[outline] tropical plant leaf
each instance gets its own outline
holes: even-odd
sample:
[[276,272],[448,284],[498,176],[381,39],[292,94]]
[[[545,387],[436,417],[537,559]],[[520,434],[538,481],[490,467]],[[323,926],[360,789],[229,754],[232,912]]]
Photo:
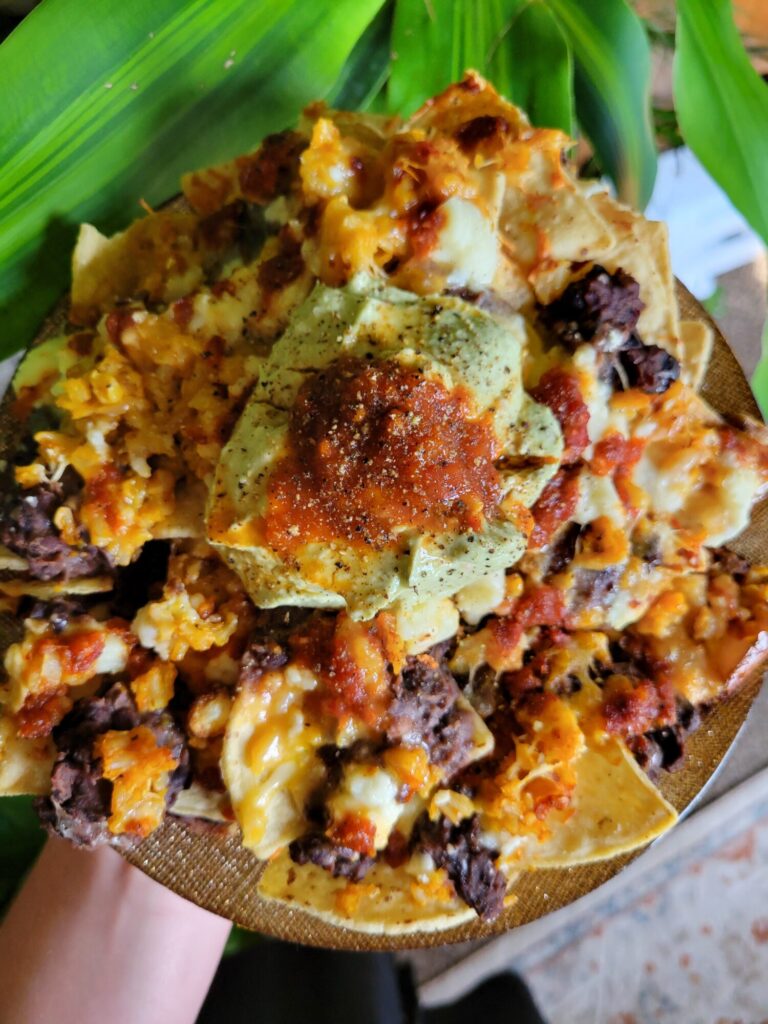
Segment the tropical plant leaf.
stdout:
[[337,109],[367,111],[375,104],[382,93],[388,79],[390,63],[390,42],[393,8],[391,4],[385,3],[356,44],[344,65],[328,98],[328,102]]
[[651,130],[650,109],[650,48],[642,23],[624,0],[546,0],[548,7],[556,16],[573,52],[575,64],[575,94],[577,119],[596,150],[599,163],[612,178],[622,199],[642,209],[652,193],[656,170],[656,153]]
[[701,162],[768,245],[768,88],[751,64],[733,20],[730,0],[678,0],[677,50],[674,63],[674,94],[679,123],[685,140]]
[[78,222],[87,219],[110,231],[134,217],[140,197],[156,203],[177,192],[180,173],[250,149],[267,133],[291,124],[306,101],[326,95],[356,42],[384,0],[235,0],[213,3],[203,0],[136,0],[118,5],[112,0],[46,0],[3,42],[0,81],[3,109],[0,136],[0,296],[0,356],[27,343],[40,320],[66,283],[68,255]]
[[[525,6],[527,0],[397,0],[392,31],[392,65],[388,85],[388,103],[392,113],[409,114],[427,99],[461,77],[465,69],[472,68],[482,73],[488,73],[488,65],[516,14]],[[506,77],[509,65],[499,63],[494,81],[496,88],[505,95],[510,94],[509,82]]]
[[489,61],[488,70],[491,81],[506,83],[507,97],[526,111],[532,123],[538,126],[559,128],[570,135],[573,131],[573,63],[570,48],[556,18],[541,0],[534,0],[521,9],[511,23]]
[[31,797],[2,797],[0,801],[0,916],[42,847],[45,837],[32,807]]

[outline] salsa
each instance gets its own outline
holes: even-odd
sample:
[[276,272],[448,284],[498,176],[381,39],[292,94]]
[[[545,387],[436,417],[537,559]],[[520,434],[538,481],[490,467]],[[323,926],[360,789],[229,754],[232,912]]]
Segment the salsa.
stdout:
[[265,520],[266,541],[277,551],[289,552],[308,542],[338,540],[379,549],[395,545],[400,527],[438,532],[479,530],[496,509],[501,497],[500,477],[494,463],[500,451],[488,416],[473,418],[470,396],[462,387],[450,390],[438,379],[426,376],[421,370],[391,361],[374,361],[345,357],[308,379],[300,389],[291,416],[286,452],[274,469],[268,485],[268,505]]
[[579,485],[578,474],[572,470],[560,470],[546,486],[531,509],[535,525],[530,537],[530,548],[541,549],[547,544],[559,527],[572,517],[576,509],[579,496]]
[[530,393],[539,402],[549,407],[561,426],[565,448],[562,460],[563,464],[571,464],[577,461],[589,443],[588,427],[589,411],[585,403],[576,377],[556,367],[545,372],[538,384]]

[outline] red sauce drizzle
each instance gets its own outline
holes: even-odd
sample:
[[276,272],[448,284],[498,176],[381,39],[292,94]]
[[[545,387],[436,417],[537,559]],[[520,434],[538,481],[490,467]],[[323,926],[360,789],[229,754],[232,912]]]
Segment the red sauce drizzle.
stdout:
[[335,823],[330,832],[330,839],[361,854],[371,856],[375,855],[375,843],[376,829],[374,823],[369,819],[359,814],[352,813],[344,816],[339,822]]
[[188,328],[194,313],[194,296],[188,295],[172,303],[171,311],[174,321],[180,330],[184,331]]
[[614,685],[610,679],[606,687],[606,696],[602,708],[607,731],[627,738],[641,734],[653,728],[659,728],[674,722],[676,717],[674,688],[668,677],[661,673],[653,680],[643,680],[636,684]]
[[266,260],[258,267],[258,282],[265,290],[274,291],[280,290],[302,275],[304,268],[304,262],[301,250],[301,242],[295,239],[289,234],[284,232],[280,241],[280,250],[276,255]]
[[439,200],[425,200],[408,212],[405,219],[413,257],[419,260],[425,259],[436,246],[439,233],[444,224],[445,217]]
[[20,738],[29,739],[38,739],[50,735],[54,727],[60,723],[72,706],[72,701],[66,696],[66,686],[52,693],[48,692],[29,696],[17,716],[17,733]]
[[612,432],[596,443],[593,457],[590,464],[592,472],[597,475],[604,476],[611,474],[617,469],[627,470],[634,466],[642,456],[644,448],[644,441],[637,439],[629,439],[618,433]]
[[288,191],[298,171],[300,154],[307,145],[307,139],[293,131],[285,131],[266,137],[257,151],[253,154],[239,158],[236,162],[238,168],[240,188],[245,199],[258,204],[267,205],[277,195]]
[[544,630],[532,649],[535,653],[531,659],[518,670],[504,672],[501,678],[503,687],[513,700],[541,689],[545,680],[549,674],[553,657],[559,648],[568,643],[569,635],[556,627],[549,627]]
[[531,392],[532,396],[539,402],[549,407],[557,419],[562,429],[565,446],[562,462],[568,464],[576,462],[589,443],[587,428],[589,417],[589,411],[584,401],[576,377],[558,368],[552,368],[541,377],[538,385]]
[[550,586],[542,586],[524,594],[510,614],[502,618],[495,618],[490,621],[488,627],[494,641],[503,652],[510,652],[517,646],[525,631],[536,626],[556,626],[562,624],[565,617],[565,608],[562,591]]
[[309,379],[300,390],[292,414],[286,453],[275,468],[268,484],[268,506],[265,522],[267,542],[276,550],[289,552],[307,542],[337,539],[381,549],[396,542],[394,528],[404,526],[427,530],[478,530],[497,507],[502,492],[494,460],[498,454],[498,443],[488,417],[472,418],[469,397],[463,389],[449,390],[439,381],[394,363],[345,358]]
[[570,519],[575,511],[579,495],[578,473],[572,470],[560,470],[546,486],[531,509],[535,525],[530,537],[529,548],[539,549],[545,546],[558,527]]
[[383,718],[391,698],[385,651],[376,623],[355,623],[342,614],[334,617],[314,617],[305,628],[292,635],[289,642],[294,661],[309,668],[320,681],[320,687],[307,695],[306,703],[313,713],[338,719],[356,718],[371,726],[377,726]]
[[97,507],[111,530],[117,532],[121,526],[120,503],[116,498],[115,490],[122,477],[121,473],[118,467],[114,465],[106,465],[86,486],[84,497],[86,502]]
[[106,319],[105,324],[106,330],[109,337],[113,343],[119,344],[124,330],[132,325],[134,321],[133,316],[135,310],[122,309],[118,308],[109,313]]
[[89,671],[98,659],[104,649],[105,641],[105,634],[101,631],[82,631],[67,638],[46,637],[39,641],[37,650],[42,661],[47,651],[62,664],[64,675],[77,675]]
[[480,143],[491,142],[504,143],[511,132],[510,123],[504,118],[500,116],[482,115],[462,124],[455,134],[460,147],[466,151],[473,151]]

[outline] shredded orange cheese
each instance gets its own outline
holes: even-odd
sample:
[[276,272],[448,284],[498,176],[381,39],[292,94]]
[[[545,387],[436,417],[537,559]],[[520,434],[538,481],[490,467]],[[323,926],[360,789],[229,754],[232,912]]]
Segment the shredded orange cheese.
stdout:
[[96,755],[102,760],[102,775],[113,784],[109,830],[116,835],[131,833],[144,837],[160,826],[165,812],[165,795],[168,785],[168,774],[179,765],[169,748],[159,746],[152,731],[147,726],[139,726],[129,731],[109,731],[98,737],[95,744]]

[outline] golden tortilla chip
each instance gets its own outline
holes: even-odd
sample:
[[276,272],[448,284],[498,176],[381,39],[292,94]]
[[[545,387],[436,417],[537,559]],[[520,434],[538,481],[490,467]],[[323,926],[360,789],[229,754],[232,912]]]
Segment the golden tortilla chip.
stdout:
[[545,868],[565,867],[597,861],[631,851],[655,839],[675,823],[678,815],[645,774],[623,742],[613,739],[603,745],[588,748],[576,765],[577,781],[571,809],[565,812],[552,812],[546,820],[553,833],[548,840],[532,847],[526,866]]
[[621,268],[637,280],[640,286],[640,297],[645,305],[638,322],[637,331],[644,342],[658,345],[680,358],[678,310],[668,244],[668,232],[665,224],[646,220],[643,216],[614,200],[606,193],[595,193],[590,201],[608,221],[615,236],[615,243],[610,252],[600,256],[599,260],[611,273]]
[[389,935],[441,931],[472,919],[476,913],[456,897],[450,884],[442,872],[426,881],[403,868],[394,869],[383,863],[376,863],[362,883],[352,883],[342,878],[333,878],[330,873],[312,864],[298,865],[291,861],[286,850],[269,863],[258,884],[259,895],[268,900],[274,900],[305,911],[328,922],[360,932]]
[[[303,705],[306,694],[317,685],[309,670],[289,666],[285,669],[265,673],[257,688],[243,687],[235,700],[227,724],[221,759],[221,770],[243,838],[243,844],[266,860],[306,830],[305,808],[309,795],[324,781],[325,767],[315,753],[320,746],[338,742],[337,732],[324,721],[313,720]],[[403,812],[403,805],[398,800],[398,783],[383,767],[370,772],[365,784],[370,793],[366,812],[377,824],[385,838]],[[474,729],[468,762],[480,759],[492,750],[493,738],[485,723],[462,696],[457,704],[472,717]]]
[[559,280],[565,270],[572,271],[571,263],[592,259],[598,260],[609,257],[615,249],[615,240],[609,224],[582,193],[562,174],[563,182],[555,189],[547,179],[550,169],[542,166],[541,174],[518,187],[510,182],[505,193],[499,226],[506,251],[525,269],[530,271],[529,278],[539,301],[546,301],[542,296],[548,294],[541,284],[553,275]]
[[86,595],[112,592],[114,584],[112,577],[108,576],[93,577],[55,581],[47,581],[19,578],[0,580],[0,593],[12,597],[28,596],[43,600],[49,600],[58,596],[75,595]]
[[51,738],[45,738],[33,740],[18,738],[13,720],[0,712],[0,796],[29,795],[47,795],[51,787],[51,773],[56,752]]
[[27,561],[4,546],[0,544],[0,570],[19,572],[23,572],[27,570],[28,565]]
[[[262,858],[267,858],[298,836],[304,828],[304,806],[312,790],[322,782],[324,767],[314,751],[322,744],[333,742],[334,736],[306,719],[302,712],[304,694],[315,685],[310,672],[290,669],[265,674],[258,688],[243,687],[235,700],[227,724],[221,759],[222,775],[243,835],[243,844]],[[281,708],[282,714],[270,717],[270,709],[273,703]]]
[[72,312],[75,323],[87,323],[97,319],[99,314],[112,308],[116,302],[140,293],[168,303],[186,294],[203,281],[203,252],[199,250],[196,239],[197,219],[193,213],[162,211],[135,221],[123,232],[107,237],[90,224],[82,224],[72,259]]
[[680,343],[682,351],[681,374],[683,381],[690,387],[697,391],[701,388],[711,356],[714,342],[713,332],[709,325],[700,320],[682,320],[680,324]]
[[177,816],[202,819],[208,821],[222,823],[231,821],[231,811],[229,799],[226,793],[213,791],[206,789],[197,782],[193,782],[188,788],[179,792],[169,812]]
[[530,127],[528,119],[522,110],[507,101],[484,79],[476,71],[468,70],[461,81],[450,85],[442,93],[428,99],[405,123],[404,130],[434,130],[451,134],[468,122],[480,116],[491,116],[503,118],[511,130],[514,137]]

